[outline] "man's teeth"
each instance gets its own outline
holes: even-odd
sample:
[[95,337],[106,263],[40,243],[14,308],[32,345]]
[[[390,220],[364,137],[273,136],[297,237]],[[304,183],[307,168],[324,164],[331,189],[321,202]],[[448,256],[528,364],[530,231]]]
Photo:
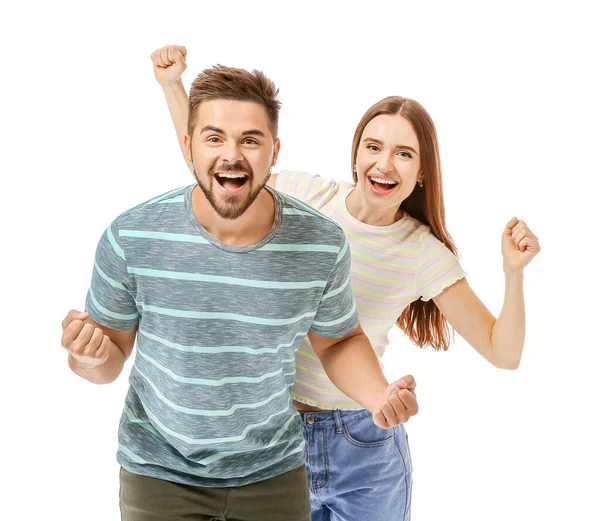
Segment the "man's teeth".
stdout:
[[239,178],[244,178],[245,176],[244,174],[224,173],[220,173],[216,175],[219,177],[236,179]]
[[393,181],[387,180],[382,179],[374,177],[371,177],[371,179],[375,182],[383,184],[394,185],[398,184],[398,183]]

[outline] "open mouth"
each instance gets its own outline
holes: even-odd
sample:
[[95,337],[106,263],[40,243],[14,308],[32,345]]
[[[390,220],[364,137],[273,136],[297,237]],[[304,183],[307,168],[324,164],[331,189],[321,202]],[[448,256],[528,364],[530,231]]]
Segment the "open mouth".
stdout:
[[392,191],[399,183],[386,178],[375,176],[369,176],[368,178],[375,191],[378,193],[388,193]]
[[248,180],[248,176],[246,174],[238,172],[221,172],[214,175],[215,178],[221,187],[225,190],[231,192],[235,192],[241,189],[245,184]]

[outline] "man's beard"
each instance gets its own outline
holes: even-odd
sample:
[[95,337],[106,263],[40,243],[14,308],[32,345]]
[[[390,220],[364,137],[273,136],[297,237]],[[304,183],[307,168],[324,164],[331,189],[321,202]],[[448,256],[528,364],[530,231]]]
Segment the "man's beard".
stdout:
[[254,178],[252,170],[245,167],[237,162],[232,164],[224,165],[219,168],[215,168],[215,165],[211,166],[208,172],[208,177],[210,181],[210,186],[205,186],[200,180],[194,168],[193,173],[198,185],[217,214],[223,219],[234,220],[243,215],[256,199],[270,178],[270,174],[265,178],[264,182],[260,185],[243,200],[243,196],[233,195],[224,195],[222,201],[218,201],[214,193],[213,184],[218,182],[213,175],[216,171],[239,172],[245,173],[248,177],[246,183],[250,183]]

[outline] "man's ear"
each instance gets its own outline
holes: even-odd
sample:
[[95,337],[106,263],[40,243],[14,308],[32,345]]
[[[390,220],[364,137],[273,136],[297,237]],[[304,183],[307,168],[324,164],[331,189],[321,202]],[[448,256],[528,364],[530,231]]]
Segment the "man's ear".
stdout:
[[274,147],[271,165],[271,167],[275,166],[279,154],[280,148],[280,142],[279,138],[277,138],[274,143]]
[[184,137],[184,149],[185,157],[189,164],[193,162],[191,148],[191,138],[187,133]]

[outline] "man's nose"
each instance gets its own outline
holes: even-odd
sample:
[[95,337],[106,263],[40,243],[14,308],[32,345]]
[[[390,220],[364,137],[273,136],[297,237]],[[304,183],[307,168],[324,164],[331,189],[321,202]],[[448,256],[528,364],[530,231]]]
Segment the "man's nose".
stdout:
[[243,157],[239,143],[233,140],[228,140],[225,144],[221,155],[224,162],[231,163],[241,162],[243,159]]

